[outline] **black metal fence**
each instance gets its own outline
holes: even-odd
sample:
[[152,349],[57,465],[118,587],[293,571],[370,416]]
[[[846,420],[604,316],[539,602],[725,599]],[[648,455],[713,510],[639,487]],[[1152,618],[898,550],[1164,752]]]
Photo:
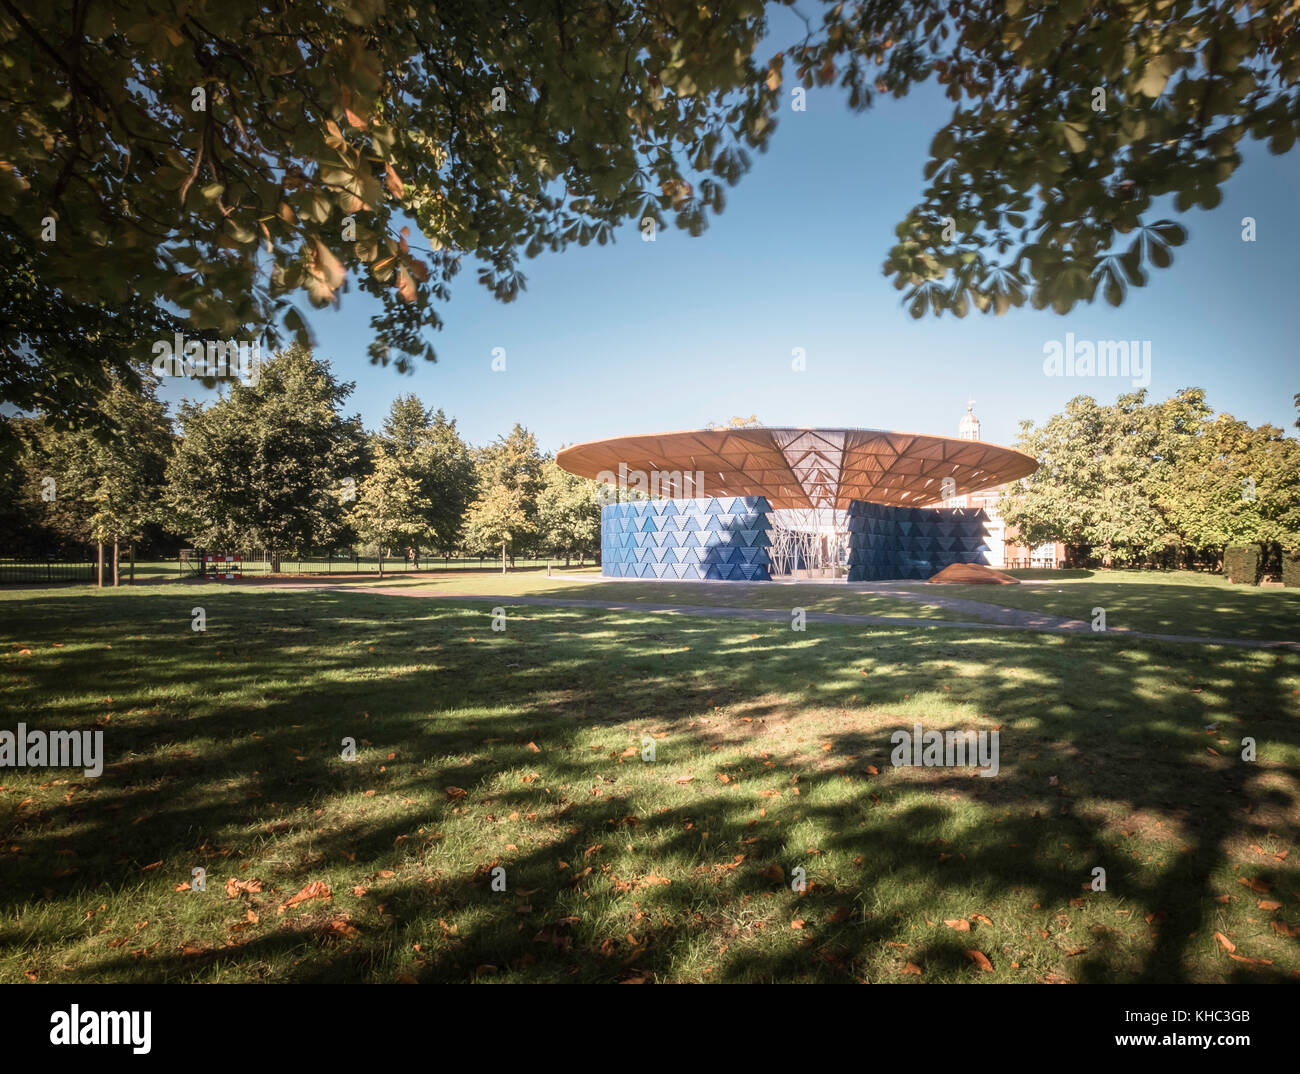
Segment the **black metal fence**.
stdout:
[[[39,584],[61,582],[86,584],[95,582],[97,565],[95,560],[5,559],[0,559],[0,584],[21,583],[34,583]],[[106,564],[106,574],[111,576],[111,564]]]
[[[197,579],[204,575],[204,555],[220,555],[224,562],[210,565],[211,572],[230,573],[246,578],[264,578],[273,576],[271,554],[262,551],[233,553],[185,549],[175,558],[120,563],[121,584],[157,582],[166,578]],[[95,585],[97,578],[97,561],[89,555],[80,558],[0,557],[0,584],[46,584],[67,583]],[[346,550],[319,554],[282,554],[279,558],[279,575],[379,574],[379,557]],[[382,568],[385,575],[484,570],[498,573],[502,567],[499,556],[420,555],[418,559],[399,555],[383,557]],[[514,569],[542,569],[563,564],[563,559],[517,557],[510,565]],[[113,568],[110,554],[104,558],[104,583],[112,586]],[[224,563],[225,555],[240,555],[239,562]]]
[[[279,574],[352,574],[379,573],[381,565],[378,556],[344,550],[321,554],[282,553],[279,557]],[[418,558],[386,555],[381,562],[384,574],[418,573],[463,570],[500,570],[501,558],[494,556],[465,557],[421,554]],[[178,573],[181,577],[202,575],[203,555],[239,555],[237,564],[216,563],[218,572],[233,570],[245,578],[267,576],[273,574],[271,554],[266,552],[210,552],[186,549],[178,560]],[[560,561],[517,557],[511,565],[515,568],[542,568]]]
[[[367,573],[380,571],[379,557],[354,554],[335,554],[322,556],[298,555],[281,555],[280,560],[280,573]],[[481,570],[500,569],[500,557],[421,556],[417,559],[398,556],[391,557],[385,556],[382,562],[383,573],[431,572],[464,569]],[[250,561],[245,558],[245,573],[270,572],[270,561]],[[515,559],[515,567],[545,567],[548,561],[520,558]]]

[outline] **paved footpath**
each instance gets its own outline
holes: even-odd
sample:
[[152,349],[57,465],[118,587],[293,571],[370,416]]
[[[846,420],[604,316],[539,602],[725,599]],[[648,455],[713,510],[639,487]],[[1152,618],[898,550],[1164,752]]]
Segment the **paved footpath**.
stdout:
[[[923,594],[883,586],[858,590],[980,615],[997,621],[971,621],[806,611],[806,622],[836,625],[947,628],[993,631],[1029,631],[1060,634],[1093,634],[1090,622],[927,593]],[[355,586],[329,582],[264,583],[270,589],[354,592],[444,601],[487,602],[500,606],[529,605],[620,612],[666,613],[713,618],[723,618],[790,623],[790,611],[726,606],[667,604],[537,596],[477,594],[447,594],[415,587]],[[1166,642],[1300,651],[1300,642],[1160,634],[1111,627],[1105,636]]]

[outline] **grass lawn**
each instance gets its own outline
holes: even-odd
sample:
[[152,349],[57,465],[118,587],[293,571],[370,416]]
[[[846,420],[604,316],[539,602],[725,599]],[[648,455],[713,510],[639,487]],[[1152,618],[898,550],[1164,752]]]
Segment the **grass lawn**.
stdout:
[[[0,981],[157,981],[1273,981],[1300,976],[1300,733],[1300,656],[1294,653],[913,627],[788,627],[656,614],[516,606],[498,633],[486,608],[353,592],[290,592],[177,584],[114,592],[76,589],[0,593],[0,727],[102,728],[109,764],[98,780],[70,770],[0,770]],[[928,729],[1000,730],[1001,770],[995,779],[964,769],[891,767],[890,733],[919,721]],[[207,870],[207,891],[183,890],[196,866]],[[1257,740],[1257,762],[1238,759],[1244,736]],[[207,631],[191,630],[191,608],[206,608]],[[357,761],[340,758],[344,737],[357,740]],[[1106,869],[1106,891],[1090,890],[1094,868]],[[658,756],[641,760],[648,735]]]
[[[503,574],[495,570],[454,569],[450,573],[374,575],[331,579],[352,586],[412,587],[429,593],[522,595],[626,603],[718,606],[789,611],[797,606],[821,612],[954,621],[993,620],[978,610],[946,608],[923,600],[957,599],[1090,621],[1094,607],[1106,608],[1107,625],[1157,633],[1264,640],[1300,640],[1300,590],[1230,586],[1222,577],[1198,572],[1051,570],[1019,570],[1010,572],[1029,583],[1021,586],[930,586],[920,582],[900,586],[921,600],[863,591],[851,585],[803,584],[678,583],[641,581],[599,581],[599,568],[562,570],[557,567],[552,578],[542,569],[522,569]],[[296,578],[282,577],[279,583],[332,581],[327,573]],[[152,570],[144,580],[175,579],[174,563],[169,574]],[[275,582],[251,574],[250,581]]]
[[[541,568],[522,568],[503,574],[497,569],[479,570],[453,567],[450,573],[401,572],[332,578],[330,574],[266,576],[251,571],[244,580],[260,584],[329,583],[333,581],[355,587],[413,587],[436,593],[548,596],[582,600],[653,604],[713,605],[788,611],[798,606],[825,612],[916,618],[967,620],[980,617],[902,598],[882,596],[826,585],[787,585],[720,583],[601,582],[599,568],[555,568],[552,578]],[[162,581],[172,583],[178,578],[174,563],[137,564],[137,584]]]
[[1089,621],[1093,618],[1092,608],[1105,608],[1107,628],[1121,627],[1155,633],[1275,640],[1300,640],[1300,590],[1231,585],[1222,576],[1190,571],[1166,572],[1144,571],[1026,570],[1008,572],[1031,583],[1017,586],[1001,585],[930,586],[921,582],[906,588],[923,595],[939,590],[943,595]]
[[[176,558],[166,560],[137,560],[134,566],[136,584],[176,580],[181,577]],[[323,558],[306,561],[286,555],[281,564],[284,573],[295,572],[300,568],[321,572],[320,577],[327,580],[331,575],[352,573],[353,562],[337,559],[328,565]],[[489,558],[481,564],[479,560],[451,560],[448,565],[443,559],[435,558],[424,562],[436,564],[437,571],[493,573],[493,561]],[[390,557],[384,560],[385,577],[419,577],[421,572],[406,570],[403,559]],[[264,561],[251,561],[243,565],[245,578],[260,579],[269,575],[269,565]],[[356,565],[358,571],[378,577],[378,560],[372,557],[360,559]],[[521,559],[517,560],[518,568],[540,568],[544,574],[545,561]],[[129,573],[129,565],[124,557],[119,572],[125,585]],[[105,578],[111,579],[111,551],[105,566]]]
[[[928,619],[970,620],[970,615],[907,599],[853,591],[847,587],[812,584],[669,583],[645,581],[599,581],[599,568],[593,570],[564,572],[568,577],[547,577],[544,570],[503,574],[496,572],[450,577],[428,576],[396,577],[391,581],[396,585],[415,587],[433,594],[499,594],[505,596],[539,596],[633,604],[712,606],[764,609],[788,612],[797,607],[823,612]],[[379,581],[367,579],[362,584],[379,585]],[[329,581],[318,577],[311,581]]]

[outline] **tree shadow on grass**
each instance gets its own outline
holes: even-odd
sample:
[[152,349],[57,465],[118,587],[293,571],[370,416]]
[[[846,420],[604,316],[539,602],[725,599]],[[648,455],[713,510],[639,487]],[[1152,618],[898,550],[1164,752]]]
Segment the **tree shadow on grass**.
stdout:
[[[233,593],[207,598],[208,632],[190,631],[189,599],[156,593],[115,600],[55,595],[27,600],[4,631],[39,649],[40,660],[6,658],[11,723],[103,728],[111,763],[99,780],[51,771],[23,808],[7,797],[0,824],[5,853],[0,951],[61,949],[84,911],[105,904],[211,898],[161,912],[169,936],[106,946],[129,927],[117,921],[77,964],[77,979],[466,980],[496,976],[542,980],[909,980],[985,979],[966,951],[989,957],[994,979],[1203,980],[1194,961],[1225,913],[1271,897],[1294,919],[1295,868],[1266,854],[1241,858],[1246,845],[1289,846],[1297,833],[1295,695],[1300,657],[1077,638],[811,626],[804,634],[770,626],[650,615],[509,608],[507,631],[493,633],[490,610],[349,593]],[[891,733],[915,724],[1001,730],[1001,773],[985,780],[964,769],[893,769]],[[1224,960],[1220,980],[1281,980],[1295,964],[1271,948],[1272,965]],[[662,733],[660,765],[688,757],[692,783],[635,757],[645,732]],[[335,897],[276,913],[292,893],[325,877]],[[261,877],[264,892],[225,899],[225,876]],[[210,895],[174,892],[195,865],[208,870]],[[997,906],[997,919],[960,932],[941,924]],[[531,839],[499,834],[513,813],[523,818]],[[1261,761],[1240,762],[1238,740],[1256,737]],[[344,738],[355,738],[362,758],[352,765],[338,755]],[[1019,950],[1035,963],[1028,977],[1010,972]],[[1106,869],[1107,891],[1090,891],[1093,868]],[[492,891],[491,868],[506,869],[507,891]],[[798,867],[812,886],[801,896],[789,888]]]
[[[1293,590],[1151,582],[1108,581],[1103,573],[1089,580],[1054,588],[1050,579],[1034,579],[1034,586],[947,586],[940,594],[1025,610],[1030,610],[1086,622],[1093,618],[1097,607],[1105,609],[1107,627],[1156,633],[1268,641],[1300,641],[1300,592]],[[913,592],[925,592],[927,587],[916,587]]]

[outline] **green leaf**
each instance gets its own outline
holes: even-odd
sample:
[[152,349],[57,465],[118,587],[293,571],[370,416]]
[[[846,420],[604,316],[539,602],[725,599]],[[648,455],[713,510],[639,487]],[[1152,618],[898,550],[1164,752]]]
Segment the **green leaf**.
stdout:
[[1177,247],[1182,245],[1186,240],[1186,230],[1180,225],[1170,220],[1162,220],[1150,225],[1150,230],[1154,232],[1162,241],[1170,246]]
[[1170,77],[1175,69],[1175,62],[1172,56],[1168,54],[1162,54],[1155,57],[1148,62],[1138,86],[1139,91],[1144,95],[1150,98],[1155,98],[1161,95]]
[[1120,306],[1124,297],[1124,289],[1122,281],[1112,272],[1107,272],[1107,278],[1104,290],[1105,297],[1111,306],[1116,307]]

